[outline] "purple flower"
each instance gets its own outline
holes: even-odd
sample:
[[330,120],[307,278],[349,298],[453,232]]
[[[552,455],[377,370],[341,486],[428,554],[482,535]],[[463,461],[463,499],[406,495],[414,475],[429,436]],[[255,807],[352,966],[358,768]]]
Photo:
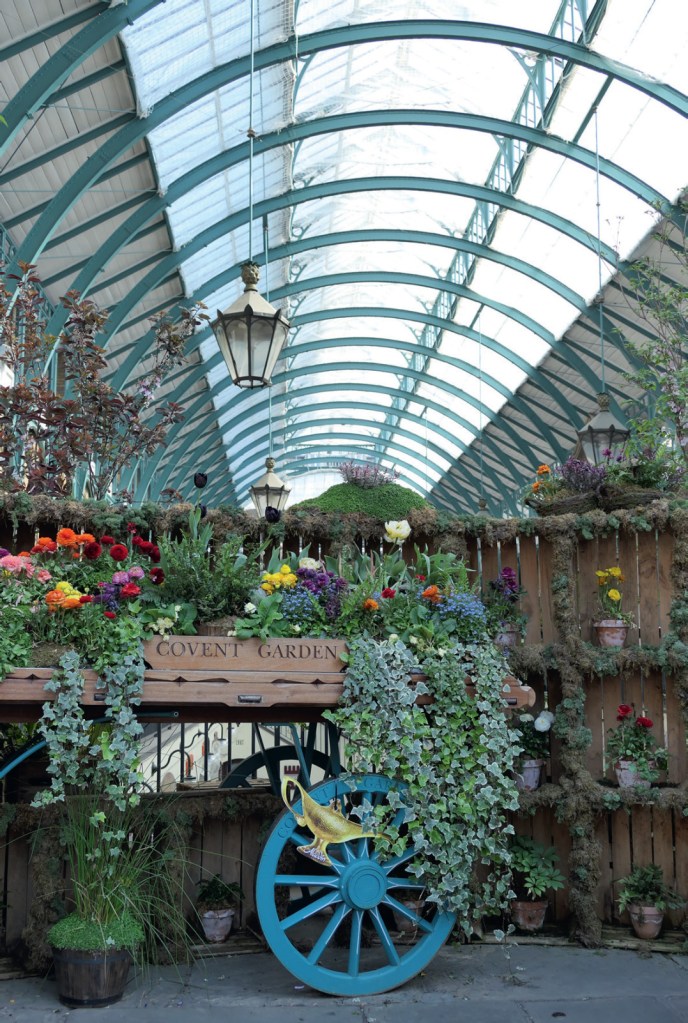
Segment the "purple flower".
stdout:
[[119,586],[124,585],[129,581],[129,571],[118,571],[113,574],[112,579],[112,583]]
[[3,547],[0,547],[0,558],[4,557],[9,555],[10,553],[8,550]]
[[128,575],[129,581],[133,581],[141,579],[145,577],[145,571],[139,566],[132,566],[128,571]]

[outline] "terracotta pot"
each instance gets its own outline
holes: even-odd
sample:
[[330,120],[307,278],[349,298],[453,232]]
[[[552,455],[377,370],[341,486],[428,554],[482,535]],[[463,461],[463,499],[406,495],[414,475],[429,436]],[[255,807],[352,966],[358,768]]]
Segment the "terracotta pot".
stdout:
[[651,788],[651,781],[638,775],[634,761],[622,759],[617,762],[614,767],[618,782],[620,788],[629,788],[633,787],[642,788]]
[[637,904],[630,904],[628,908],[633,928],[637,936],[645,940],[651,940],[657,937],[661,931],[664,915],[662,911],[653,906],[645,906]]
[[235,910],[231,908],[216,910],[210,910],[203,913],[200,918],[204,933],[207,941],[212,942],[221,942],[225,940],[232,928]]
[[510,906],[511,919],[515,926],[524,931],[533,932],[540,930],[543,926],[548,904],[547,900],[512,900]]
[[517,765],[515,776],[516,787],[522,791],[532,791],[540,787],[542,768],[545,762],[543,759],[521,759]]
[[494,641],[497,646],[502,649],[515,647],[518,643],[520,631],[516,625],[509,623],[502,623],[500,630],[494,637]]
[[629,625],[620,620],[614,619],[607,619],[598,621],[593,623],[593,628],[596,634],[599,646],[607,648],[623,648],[629,629]]

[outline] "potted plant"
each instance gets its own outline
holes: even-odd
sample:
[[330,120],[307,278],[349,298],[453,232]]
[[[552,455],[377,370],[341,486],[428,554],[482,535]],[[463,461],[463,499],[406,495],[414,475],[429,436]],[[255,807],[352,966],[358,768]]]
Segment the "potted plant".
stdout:
[[618,902],[620,911],[628,910],[634,931],[639,938],[650,940],[658,936],[662,926],[665,909],[682,909],[686,901],[664,883],[661,867],[651,864],[646,866],[634,868],[628,876],[619,879],[620,891]]
[[512,717],[510,723],[515,735],[515,740],[521,750],[516,766],[515,779],[517,787],[522,790],[532,791],[540,786],[542,768],[549,753],[550,732],[556,716],[550,711],[543,710],[536,716],[527,712]]
[[505,566],[499,573],[496,579],[490,581],[484,599],[488,617],[488,629],[493,635],[498,648],[507,648],[515,646],[524,635],[527,619],[521,610],[520,599],[526,591],[520,586],[516,572],[512,567]]
[[636,716],[633,705],[621,704],[617,709],[617,727],[608,730],[606,744],[607,755],[614,766],[619,786],[624,788],[633,786],[647,788],[659,778],[659,772],[667,768],[668,752],[664,747],[659,747],[656,739],[652,732],[653,720],[643,715]]
[[226,882],[219,873],[209,878],[203,879],[199,882],[196,905],[196,909],[207,941],[212,942],[221,942],[225,940],[232,928],[234,917],[238,903],[244,897],[239,885],[235,882]]
[[543,926],[548,904],[545,893],[562,889],[565,884],[565,878],[558,868],[558,855],[554,847],[547,847],[525,836],[516,836],[511,843],[511,855],[512,885],[515,895],[511,902],[511,919],[519,929],[529,932],[539,931]]
[[597,594],[599,609],[593,625],[600,646],[610,648],[619,648],[624,645],[629,628],[635,623],[632,615],[622,610],[622,599],[621,584],[625,581],[620,566],[613,566],[608,568],[596,571],[598,586]]

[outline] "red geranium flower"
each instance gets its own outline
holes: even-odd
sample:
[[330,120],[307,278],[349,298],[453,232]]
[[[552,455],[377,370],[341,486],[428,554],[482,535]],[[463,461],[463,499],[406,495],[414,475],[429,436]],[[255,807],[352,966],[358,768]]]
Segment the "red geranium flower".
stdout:
[[113,544],[110,548],[110,556],[117,562],[123,562],[128,557],[129,553],[127,547],[122,544]]
[[135,597],[141,594],[141,588],[134,583],[130,582],[122,586],[122,588],[120,592],[122,597]]
[[142,548],[146,541],[142,540],[144,539],[138,535],[134,535],[132,539],[132,545],[138,548]]
[[126,527],[127,532],[132,533],[130,534],[135,534],[138,532],[138,528],[135,523],[131,522],[129,522]]
[[151,569],[149,574],[151,580],[155,585],[159,585],[163,582],[165,578],[165,574],[163,568],[156,567]]
[[101,544],[95,541],[85,544],[83,551],[85,557],[89,560],[96,560],[102,553],[102,548]]
[[151,561],[157,564],[161,559],[161,554],[158,545],[152,545],[152,549],[149,554]]
[[150,554],[154,546],[151,541],[146,541],[138,537],[133,539],[133,543],[136,545],[141,554],[151,555]]
[[617,711],[618,719],[621,720],[625,718],[633,716],[633,706],[623,704],[619,706]]
[[109,619],[114,619],[117,617],[115,612],[109,611],[105,610],[107,611],[104,611],[104,616]]
[[381,597],[386,599],[394,597],[396,592],[393,588],[386,587],[381,590]]
[[653,721],[647,717],[643,716],[636,717],[636,725],[645,728],[649,729],[653,727]]
[[93,595],[84,594],[79,598],[79,602],[83,605],[83,604],[87,604],[93,602]]
[[100,538],[100,543],[106,546],[110,546],[116,543],[115,542],[114,538],[108,535],[105,535]]
[[417,574],[415,577],[416,579],[420,581],[424,581],[426,580],[426,576],[422,574]]

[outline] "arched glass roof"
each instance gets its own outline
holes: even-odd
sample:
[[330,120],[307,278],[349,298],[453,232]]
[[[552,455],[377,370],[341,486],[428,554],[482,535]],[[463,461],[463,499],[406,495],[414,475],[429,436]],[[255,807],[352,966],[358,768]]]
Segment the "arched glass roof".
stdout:
[[294,326],[268,392],[246,392],[232,386],[210,331],[197,333],[189,364],[164,389],[188,410],[165,450],[133,467],[129,483],[140,500],[173,488],[190,497],[194,468],[209,470],[208,500],[244,502],[271,449],[284,478],[331,472],[340,461],[372,459],[399,470],[402,481],[450,510],[475,511],[481,495],[495,513],[514,510],[519,490],[540,461],[567,457],[602,385],[619,408],[629,361],[622,339],[639,326],[614,283],[659,216],[671,218],[685,186],[688,8],[671,0],[469,0],[342,0],[336,5],[278,0],[129,0],[129,4],[57,0],[8,1],[1,14],[6,127],[2,125],[0,219],[8,262],[36,261],[51,302],[73,287],[110,308],[108,347],[112,380],[118,388],[134,386],[146,365],[151,314],[202,300],[213,314],[239,297],[239,265],[251,256],[263,267],[261,289]]

